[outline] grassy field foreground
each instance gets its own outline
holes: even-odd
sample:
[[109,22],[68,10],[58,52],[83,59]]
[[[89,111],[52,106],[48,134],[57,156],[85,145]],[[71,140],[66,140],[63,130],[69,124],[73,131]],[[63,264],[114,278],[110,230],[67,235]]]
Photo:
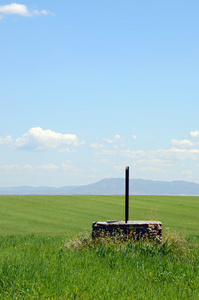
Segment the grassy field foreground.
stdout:
[[29,235],[25,236],[11,236],[0,238],[0,295],[1,299],[144,299],[198,299],[199,295],[198,289],[199,285],[199,280],[198,276],[199,268],[198,262],[199,256],[197,245],[193,241],[184,239],[179,236],[171,236],[160,245],[155,245],[147,243],[136,243],[128,242],[124,243],[104,242],[94,243],[87,237],[69,239],[58,236],[43,236]]
[[[153,299],[199,299],[199,254],[198,231],[198,213],[199,197],[131,197],[131,219],[156,219],[162,221],[164,230],[164,236],[162,244],[126,241],[122,243],[117,241],[104,240],[93,242],[90,235],[92,222],[96,220],[123,219],[124,204],[123,197],[105,196],[22,196],[17,197],[0,197],[0,299]],[[77,232],[83,232],[79,237]]]

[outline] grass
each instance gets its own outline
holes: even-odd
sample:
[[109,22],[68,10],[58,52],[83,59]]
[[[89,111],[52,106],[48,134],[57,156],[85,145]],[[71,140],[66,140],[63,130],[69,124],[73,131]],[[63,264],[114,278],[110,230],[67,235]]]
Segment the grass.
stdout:
[[119,196],[11,196],[7,197],[1,196],[0,202],[0,299],[144,299],[199,299],[199,238],[198,225],[199,197],[174,197],[142,196],[130,197],[130,219],[155,219],[163,222],[163,242],[159,244],[144,242],[133,242],[129,240],[121,243],[117,240],[100,239],[95,242],[91,240],[91,225],[93,221],[113,219],[124,219],[124,198]]
[[199,270],[198,261],[199,256],[198,249],[192,241],[174,236],[167,237],[161,245],[145,243],[144,242],[134,243],[128,241],[123,244],[113,241],[101,241],[94,243],[89,237],[85,236],[77,238],[69,239],[59,236],[23,235],[15,236],[1,237],[0,242],[1,249],[0,260],[0,295],[1,299],[198,299],[199,295],[198,291],[199,281],[198,274]]
[[[33,234],[72,235],[82,232],[86,229],[90,232],[93,221],[124,220],[124,197],[120,196],[0,196],[0,234],[24,234],[35,233]],[[162,222],[164,228],[183,231],[187,234],[199,235],[199,197],[187,197],[155,196],[134,196],[130,198],[130,215],[129,219],[134,220],[156,220]]]

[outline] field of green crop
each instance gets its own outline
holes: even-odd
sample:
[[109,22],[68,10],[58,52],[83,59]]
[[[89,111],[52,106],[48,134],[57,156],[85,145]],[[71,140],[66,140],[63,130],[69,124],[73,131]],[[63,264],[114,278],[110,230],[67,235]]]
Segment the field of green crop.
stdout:
[[[124,197],[120,196],[0,196],[0,234],[27,234],[32,233],[36,234],[67,235],[72,235],[75,233],[83,232],[85,229],[91,231],[92,222],[96,221],[117,220],[124,220]],[[161,221],[164,228],[169,228],[172,230],[180,230],[187,234],[199,235],[199,197],[143,196],[132,196],[130,199],[130,211],[129,220],[154,220]]]
[[160,245],[143,241],[139,242],[111,240],[104,240],[92,241],[90,234],[93,221],[118,220],[124,220],[124,197],[117,196],[0,196],[0,299],[192,299],[199,299],[199,197],[174,197],[142,196],[130,197],[130,220],[157,220],[163,223],[163,241]]

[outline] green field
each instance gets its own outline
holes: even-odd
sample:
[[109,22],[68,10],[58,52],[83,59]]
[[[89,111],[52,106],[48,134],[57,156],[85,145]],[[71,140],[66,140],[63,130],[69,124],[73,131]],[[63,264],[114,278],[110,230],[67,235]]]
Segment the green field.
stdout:
[[124,197],[117,196],[0,196],[0,299],[138,299],[195,299],[199,299],[199,197],[174,197],[142,196],[130,197],[130,220],[157,220],[163,222],[163,244],[155,244],[142,241],[141,242],[104,240],[93,242],[91,236],[92,222],[119,219],[124,220]]
[[[92,222],[96,221],[117,220],[124,220],[124,197],[120,196],[0,196],[0,234],[26,234],[30,233],[39,234],[63,235],[64,234],[69,235],[87,230],[90,231],[92,226]],[[130,196],[130,211],[129,220],[154,220],[161,221],[164,228],[183,231],[187,234],[199,235],[199,197],[143,196]]]

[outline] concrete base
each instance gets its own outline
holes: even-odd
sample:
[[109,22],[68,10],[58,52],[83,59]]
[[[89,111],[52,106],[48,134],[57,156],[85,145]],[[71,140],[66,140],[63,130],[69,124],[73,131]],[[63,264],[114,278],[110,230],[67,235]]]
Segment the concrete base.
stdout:
[[150,240],[157,240],[162,241],[162,223],[158,221],[128,221],[126,224],[125,221],[107,221],[105,222],[94,222],[92,225],[92,235],[93,239],[99,237],[112,236],[116,236],[120,237],[121,236],[131,238],[135,240],[140,240],[138,239],[145,238]]

